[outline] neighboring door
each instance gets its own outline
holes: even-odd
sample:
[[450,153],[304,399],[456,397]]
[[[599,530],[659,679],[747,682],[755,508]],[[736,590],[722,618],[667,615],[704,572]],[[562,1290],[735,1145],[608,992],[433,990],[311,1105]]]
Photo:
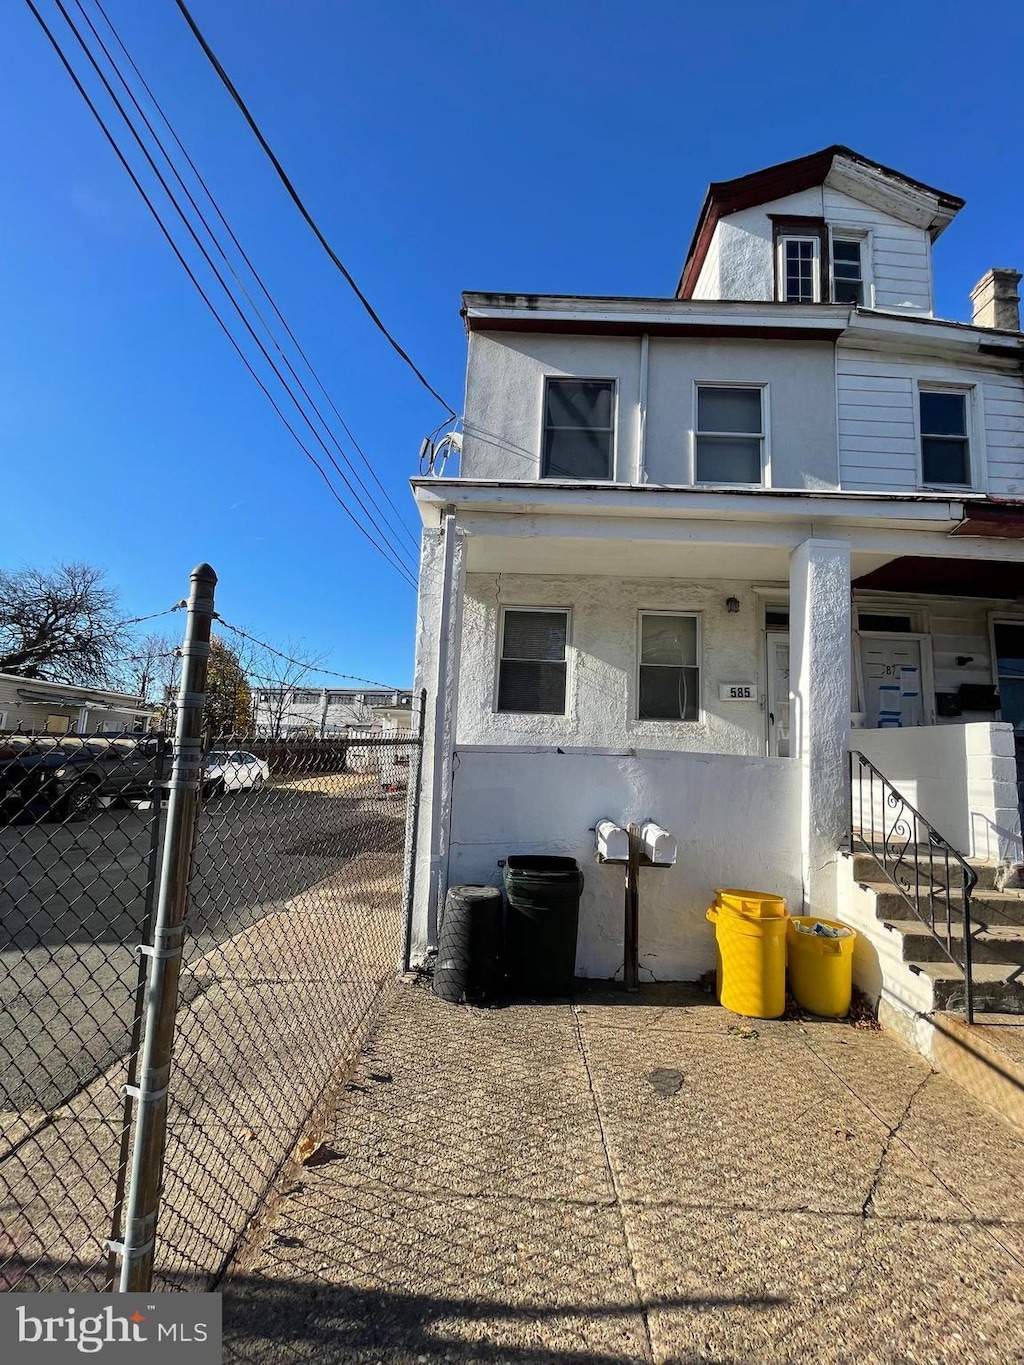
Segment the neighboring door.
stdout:
[[993,625],[1001,719],[1010,722],[1014,728],[1016,750],[1018,799],[1024,801],[1024,622],[997,622]]
[[923,659],[922,640],[904,635],[862,635],[861,640],[861,668],[866,728],[905,728],[928,723],[924,700]]
[[767,735],[768,755],[774,757],[790,757],[790,713],[789,634],[777,631],[767,631],[766,636],[766,652],[767,670],[766,687],[767,709]]

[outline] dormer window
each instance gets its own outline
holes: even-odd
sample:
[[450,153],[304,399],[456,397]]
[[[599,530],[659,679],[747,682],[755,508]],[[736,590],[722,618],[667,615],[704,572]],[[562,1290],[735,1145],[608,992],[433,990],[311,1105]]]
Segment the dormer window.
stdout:
[[820,246],[817,237],[783,237],[780,242],[780,280],[782,287],[782,301],[789,303],[813,303],[820,301]]
[[864,276],[863,243],[859,238],[832,236],[832,300],[837,303],[860,306],[864,304]]
[[[778,301],[795,304],[808,304],[821,302],[828,292],[823,287],[823,263],[827,258],[827,226],[823,219],[808,217],[779,217],[772,215],[775,256],[775,297]],[[824,278],[827,285],[828,274],[826,269]]]

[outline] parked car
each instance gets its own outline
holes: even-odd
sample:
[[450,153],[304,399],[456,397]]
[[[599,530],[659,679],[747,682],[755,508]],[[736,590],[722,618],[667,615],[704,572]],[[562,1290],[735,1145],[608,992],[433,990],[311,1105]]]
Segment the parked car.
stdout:
[[245,751],[225,751],[209,752],[204,759],[203,790],[206,797],[218,796],[231,791],[260,788],[270,778],[270,768],[267,762]]
[[5,820],[21,818],[81,820],[92,814],[103,797],[125,799],[150,797],[157,783],[166,780],[166,774],[158,771],[158,742],[150,739],[109,741],[85,737],[75,743],[34,740],[19,751],[7,749],[0,758],[0,816]]

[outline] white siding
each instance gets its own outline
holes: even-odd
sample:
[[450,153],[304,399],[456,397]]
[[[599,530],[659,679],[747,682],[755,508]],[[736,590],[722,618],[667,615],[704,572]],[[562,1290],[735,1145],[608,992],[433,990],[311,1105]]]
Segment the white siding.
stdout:
[[693,290],[692,298],[717,300],[722,298],[721,285],[721,235],[717,229],[713,236],[701,270]]
[[983,393],[988,465],[988,491],[995,495],[1024,496],[1024,382],[1014,375],[993,375],[985,379]]
[[837,351],[837,407],[840,453],[840,478],[844,491],[914,491],[919,487],[916,383],[922,381],[974,386],[975,400],[972,404],[972,459],[977,489],[999,495],[1024,494],[1024,384],[1019,376],[906,357],[877,358],[869,352],[841,346]]
[[[824,216],[834,230],[845,228],[869,233],[870,268],[874,289],[873,307],[917,315],[931,315],[933,310],[931,259],[931,244],[927,230],[914,227],[840,192],[826,187],[824,193]],[[865,304],[872,307],[872,299],[866,298]]]

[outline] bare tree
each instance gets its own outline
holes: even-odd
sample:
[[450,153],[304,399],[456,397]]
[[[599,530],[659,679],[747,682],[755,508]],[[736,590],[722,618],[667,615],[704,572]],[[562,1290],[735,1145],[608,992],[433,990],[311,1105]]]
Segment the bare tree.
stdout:
[[165,703],[169,692],[176,688],[180,671],[180,641],[166,634],[150,633],[135,642],[123,673],[125,690],[149,702]]
[[257,698],[255,710],[256,722],[263,738],[279,739],[289,724],[299,721],[319,732],[320,719],[309,720],[307,713],[296,711],[293,694],[322,663],[322,656],[313,655],[302,643],[289,641],[278,654],[262,646],[254,646],[246,660],[246,666]]
[[118,681],[120,657],[130,652],[126,628],[121,625],[117,591],[106,584],[103,569],[79,563],[60,563],[50,570],[28,567],[12,572],[0,571],[0,671],[27,677],[96,686],[110,685]]

